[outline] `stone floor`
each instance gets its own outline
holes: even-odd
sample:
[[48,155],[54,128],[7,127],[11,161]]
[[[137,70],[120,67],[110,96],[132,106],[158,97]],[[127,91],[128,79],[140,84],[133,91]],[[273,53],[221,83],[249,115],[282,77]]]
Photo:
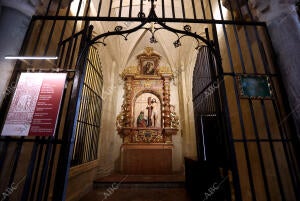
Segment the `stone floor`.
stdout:
[[108,188],[104,189],[102,188],[98,188],[91,192],[81,199],[81,201],[190,201],[185,189],[183,188],[138,188],[134,187],[136,188],[123,188],[112,190]]
[[183,175],[130,175],[114,174],[109,176],[97,179],[94,183],[94,190],[89,193],[80,200],[82,201],[190,201],[189,197],[184,187],[184,181],[185,179]]

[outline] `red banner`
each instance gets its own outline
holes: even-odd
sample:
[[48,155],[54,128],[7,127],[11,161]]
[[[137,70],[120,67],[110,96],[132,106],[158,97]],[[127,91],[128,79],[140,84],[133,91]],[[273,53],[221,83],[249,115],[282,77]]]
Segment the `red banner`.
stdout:
[[57,120],[59,113],[66,77],[66,73],[22,73],[21,75],[12,100],[1,135],[6,136],[51,136],[55,134]]

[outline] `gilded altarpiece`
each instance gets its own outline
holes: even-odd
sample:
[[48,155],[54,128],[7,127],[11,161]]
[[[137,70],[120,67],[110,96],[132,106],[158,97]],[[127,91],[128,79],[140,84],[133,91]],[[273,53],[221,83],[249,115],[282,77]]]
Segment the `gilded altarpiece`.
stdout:
[[117,116],[117,128],[119,135],[123,138],[123,143],[121,149],[121,157],[122,171],[127,174],[169,174],[172,170],[172,136],[177,134],[178,128],[178,118],[174,111],[175,106],[170,104],[170,82],[173,75],[169,67],[165,67],[159,66],[160,55],[154,53],[152,48],[145,48],[144,53],[137,56],[138,66],[127,67],[121,74],[124,84],[124,96],[121,113]]

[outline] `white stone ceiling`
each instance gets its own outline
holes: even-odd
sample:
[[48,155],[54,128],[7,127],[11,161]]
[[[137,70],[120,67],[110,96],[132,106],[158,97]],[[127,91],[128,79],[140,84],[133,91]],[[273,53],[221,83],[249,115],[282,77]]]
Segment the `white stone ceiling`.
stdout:
[[[136,55],[142,53],[145,47],[149,46],[154,48],[154,51],[162,56],[161,65],[166,65],[171,67],[175,71],[180,68],[187,68],[193,65],[195,57],[196,51],[195,49],[198,44],[196,40],[190,37],[185,37],[181,39],[182,46],[175,48],[173,43],[178,37],[173,33],[166,30],[160,30],[155,33],[155,37],[158,43],[150,43],[151,33],[145,30],[144,28],[129,35],[126,41],[122,36],[112,36],[105,39],[106,46],[104,51],[110,54],[110,56],[116,63],[119,72],[121,72],[126,66],[137,65]],[[122,26],[123,30],[132,28],[140,24],[140,22],[96,22],[92,24],[95,26],[94,36],[109,31],[114,31],[115,26]],[[196,32],[204,37],[204,30],[207,25],[195,24],[189,24],[192,28],[192,32]],[[112,16],[117,16],[119,12],[119,6],[120,2],[119,0],[115,0],[112,5],[113,11]],[[136,16],[140,8],[140,0],[133,0],[133,12],[132,16]],[[176,16],[181,15],[181,0],[174,0],[175,10]],[[128,16],[129,4],[130,0],[123,0],[122,14],[123,13]],[[167,25],[177,29],[182,30],[186,23],[167,23]],[[147,17],[150,10],[151,2],[145,1],[143,7]],[[158,16],[161,16],[161,1],[157,0],[155,9]],[[171,0],[165,0],[165,7],[166,11],[171,11]],[[191,1],[185,0],[185,6],[186,10],[193,10],[187,8],[191,6]],[[150,23],[145,25],[145,27],[149,27],[153,26],[159,29],[160,25],[156,24],[154,25]],[[110,1],[103,1],[102,6],[108,8]],[[171,12],[166,12],[166,17],[171,17]],[[185,13],[187,17],[190,13]]]

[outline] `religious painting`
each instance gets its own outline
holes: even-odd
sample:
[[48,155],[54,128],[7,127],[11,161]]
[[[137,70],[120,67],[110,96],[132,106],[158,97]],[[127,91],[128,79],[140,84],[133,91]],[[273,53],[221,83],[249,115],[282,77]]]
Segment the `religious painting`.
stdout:
[[136,98],[136,99],[134,107],[134,119],[135,121],[134,126],[138,128],[161,128],[161,103],[158,97],[155,95],[151,93],[144,93],[140,95]]
[[270,85],[269,78],[266,76],[249,76],[243,75],[237,77],[238,81],[239,81],[240,95],[241,98],[247,98],[260,99],[271,98],[272,94],[271,83]]
[[151,60],[144,60],[143,62],[142,60],[141,71],[143,75],[155,75],[157,71],[157,67],[155,66],[155,62]]
[[158,68],[160,57],[159,55],[153,52],[153,48],[149,47],[146,47],[144,53],[143,53],[137,56],[138,61],[139,59],[139,64],[140,74],[146,76],[157,76],[158,74]]

